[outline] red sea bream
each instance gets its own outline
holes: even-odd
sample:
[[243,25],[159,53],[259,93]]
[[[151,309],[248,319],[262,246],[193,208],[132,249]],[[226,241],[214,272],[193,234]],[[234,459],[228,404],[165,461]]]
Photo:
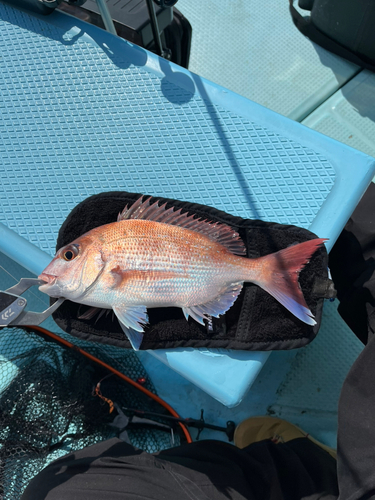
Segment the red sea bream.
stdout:
[[314,239],[257,259],[245,258],[245,245],[236,231],[224,224],[203,221],[173,208],[169,209],[141,198],[130,207],[126,207],[115,222],[95,228],[59,250],[54,258],[39,277],[46,282],[39,289],[52,297],[64,297],[75,302],[99,308],[112,309],[134,349],[138,349],[142,341],[144,326],[148,323],[147,308],[160,307],[181,307],[186,318],[190,317],[201,323],[210,316],[218,317],[229,309],[238,297],[244,282],[251,282],[260,286],[274,297],[303,322],[313,326],[316,322],[304,299],[298,280],[299,273],[314,253],[323,243],[325,239]]

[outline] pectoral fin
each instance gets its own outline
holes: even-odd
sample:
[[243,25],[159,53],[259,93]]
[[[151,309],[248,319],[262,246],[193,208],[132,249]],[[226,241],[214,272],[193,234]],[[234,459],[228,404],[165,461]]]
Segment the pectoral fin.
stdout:
[[113,309],[119,321],[121,327],[126,335],[134,350],[138,351],[143,339],[143,328],[148,322],[148,316],[145,306],[132,306],[128,307],[124,306],[114,306]]

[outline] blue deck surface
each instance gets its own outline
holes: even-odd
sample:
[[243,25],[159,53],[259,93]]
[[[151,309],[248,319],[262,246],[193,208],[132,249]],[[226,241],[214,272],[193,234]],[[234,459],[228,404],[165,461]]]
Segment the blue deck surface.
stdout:
[[[375,160],[310,130],[227,90],[101,31],[56,12],[47,19],[30,16],[0,4],[0,45],[3,53],[0,62],[0,148],[2,179],[1,223],[52,256],[58,229],[71,209],[81,200],[94,193],[120,189],[205,203],[236,215],[295,224],[312,229],[320,236],[329,237],[332,245],[374,173]],[[305,361],[314,349],[325,349],[325,339],[332,337],[332,322],[327,319],[316,341],[299,352],[273,353],[246,397],[247,391],[269,353],[231,353],[199,351],[181,353],[170,351],[159,352],[159,359],[168,362],[184,379],[145,352],[140,354],[161,395],[175,404],[185,415],[187,408],[195,412],[201,404],[208,408],[208,419],[226,421],[232,412],[204,394],[210,394],[228,406],[240,404],[236,410],[236,421],[251,414],[263,414],[275,404],[275,413],[297,420],[298,404],[289,397],[294,373],[299,373],[301,387],[315,369]],[[351,332],[345,331],[348,349],[337,381],[341,380],[360,348],[351,344]],[[330,86],[331,93],[358,71],[343,63],[346,72],[339,84]],[[317,436],[333,444],[335,429],[330,408],[331,434]],[[335,385],[329,399],[336,408],[338,389]],[[307,416],[319,405],[311,395]],[[44,261],[37,261],[32,270],[37,273]],[[12,241],[4,237],[0,245],[11,246]],[[336,317],[330,304],[325,315]],[[333,325],[336,333],[342,330],[335,318]],[[326,374],[337,365],[328,362]]]
[[289,10],[289,3],[284,0],[271,0],[267,2],[235,0],[228,2],[221,0],[179,0],[177,7],[192,24],[193,32],[189,70],[202,76],[285,116],[300,121],[355,75],[360,70],[357,66],[339,57],[312,43],[295,28]]
[[304,120],[303,124],[368,154],[375,157],[375,74],[368,71],[362,71],[343,86],[340,90],[335,93]]

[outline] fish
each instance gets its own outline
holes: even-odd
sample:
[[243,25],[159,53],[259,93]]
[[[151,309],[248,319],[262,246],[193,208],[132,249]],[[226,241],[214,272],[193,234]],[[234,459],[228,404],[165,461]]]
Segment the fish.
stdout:
[[238,232],[224,223],[208,221],[173,207],[167,209],[166,205],[142,196],[130,206],[126,206],[118,216],[117,221],[94,228],[58,250],[54,258],[38,277],[45,282],[38,289],[52,297],[63,297],[77,303],[113,311],[134,350],[138,350],[143,340],[144,329],[148,322],[147,308],[166,307],[180,307],[186,319],[191,318],[204,326],[205,320],[222,315],[233,305],[240,293],[245,282],[250,282],[259,286],[270,294],[301,321],[309,325],[315,325],[316,321],[305,300],[298,279],[299,273],[326,239],[317,238],[300,243],[259,258],[246,258],[246,247]]

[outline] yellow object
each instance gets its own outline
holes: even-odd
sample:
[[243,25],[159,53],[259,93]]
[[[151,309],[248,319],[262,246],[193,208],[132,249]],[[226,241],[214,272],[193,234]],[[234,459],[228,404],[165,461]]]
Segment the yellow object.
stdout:
[[336,459],[336,450],[321,443],[312,437],[307,433],[293,424],[279,418],[264,416],[260,416],[256,417],[251,417],[243,421],[236,427],[234,435],[234,444],[240,448],[244,448],[250,444],[264,440],[269,439],[276,443],[284,443],[294,439],[304,437],[310,440],[329,453],[332,457]]

